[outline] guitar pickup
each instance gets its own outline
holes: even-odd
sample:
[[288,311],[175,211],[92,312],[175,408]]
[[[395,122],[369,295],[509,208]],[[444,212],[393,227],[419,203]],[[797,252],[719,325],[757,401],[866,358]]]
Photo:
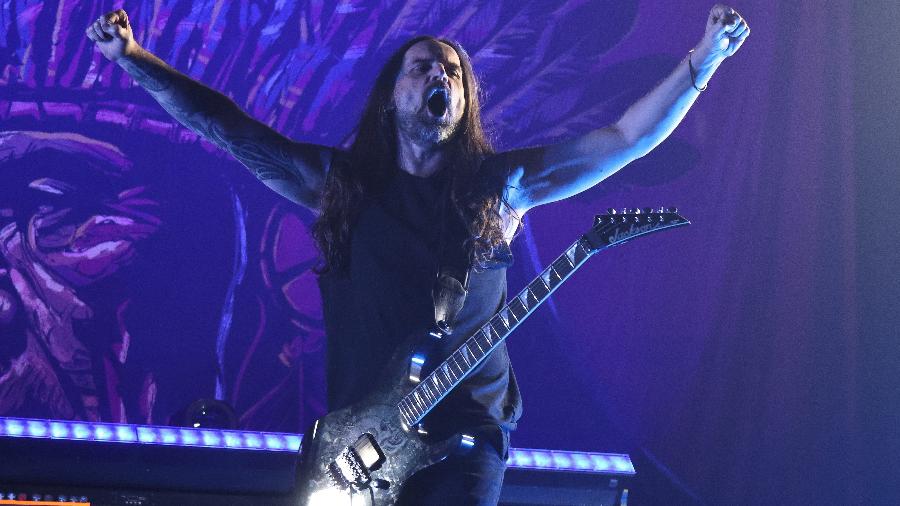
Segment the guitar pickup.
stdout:
[[364,466],[370,471],[377,470],[384,461],[385,457],[372,435],[368,433],[364,433],[352,446]]
[[352,445],[344,448],[334,461],[328,465],[328,473],[334,483],[338,488],[345,489],[352,487],[358,489],[366,487],[371,481],[370,472],[378,469],[385,459],[373,436],[366,432]]

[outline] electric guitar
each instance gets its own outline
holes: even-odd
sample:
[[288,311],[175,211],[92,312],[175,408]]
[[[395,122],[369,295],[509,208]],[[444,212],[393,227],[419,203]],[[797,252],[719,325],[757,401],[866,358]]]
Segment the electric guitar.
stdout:
[[474,438],[463,433],[441,441],[430,441],[419,422],[476,367],[526,318],[593,254],[641,236],[690,223],[673,208],[612,210],[595,218],[594,225],[506,305],[472,334],[442,363],[431,367],[425,352],[431,342],[445,337],[444,329],[437,327],[424,337],[414,336],[400,346],[386,368],[386,375],[369,396],[359,403],[330,413],[317,421],[302,440],[298,470],[297,504],[308,506],[365,505],[378,506],[395,504],[404,482],[417,471],[441,461],[450,454],[464,452],[474,445]]

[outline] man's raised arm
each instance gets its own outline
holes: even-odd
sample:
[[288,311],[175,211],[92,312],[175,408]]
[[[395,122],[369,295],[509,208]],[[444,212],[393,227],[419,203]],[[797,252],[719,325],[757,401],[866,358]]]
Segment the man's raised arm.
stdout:
[[134,39],[132,29],[124,10],[116,10],[105,15],[86,28],[86,35],[95,42],[105,57],[119,65],[169,113],[179,122],[228,152],[245,166],[268,187],[293,201],[313,209],[317,208],[325,177],[333,156],[333,150],[327,147],[295,142],[246,114],[229,98],[178,72],[154,55],[140,47]]
[[748,25],[736,11],[723,5],[715,5],[710,12],[704,35],[700,42],[670,74],[648,94],[632,105],[616,123],[571,140],[554,145],[518,150],[498,154],[485,162],[510,171],[508,201],[520,215],[529,209],[539,205],[567,198],[593,186],[634,160],[647,154],[667,137],[680,122],[719,65],[738,50],[750,32]]

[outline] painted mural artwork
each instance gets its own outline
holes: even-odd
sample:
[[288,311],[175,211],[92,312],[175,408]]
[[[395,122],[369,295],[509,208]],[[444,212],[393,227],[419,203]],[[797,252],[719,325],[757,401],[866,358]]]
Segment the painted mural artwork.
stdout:
[[[29,406],[45,415],[101,421],[100,394],[94,375],[95,365],[87,335],[80,335],[79,329],[87,329],[105,308],[94,307],[79,296],[79,292],[106,281],[137,254],[140,243],[154,233],[161,223],[153,212],[156,202],[143,196],[144,188],[119,184],[131,164],[115,146],[75,133],[0,132],[4,188],[3,225],[0,234],[0,254],[4,260],[3,277],[4,288],[0,290],[6,351],[14,351],[0,381],[0,411],[14,413]],[[110,342],[111,364],[124,365],[131,340],[126,328],[119,325]],[[148,413],[152,403],[154,384],[148,377],[141,393],[140,411]],[[105,300],[116,315],[121,315],[131,300]],[[55,158],[60,167],[38,168],[42,163]]]
[[[193,399],[214,397],[233,405],[244,429],[299,431],[325,411],[324,340],[319,295],[314,272],[318,256],[308,232],[314,216],[266,192],[239,165],[173,121],[115,65],[106,61],[83,36],[83,27],[114,6],[96,2],[10,0],[0,11],[0,386],[0,415],[163,424]],[[486,92],[484,115],[500,149],[531,145],[563,138],[613,120],[676,63],[671,57],[657,56],[601,65],[598,58],[624,38],[637,14],[636,2],[449,1],[368,2],[142,1],[126,4],[139,43],[185,73],[230,96],[251,115],[296,139],[330,145],[346,145],[377,69],[392,50],[413,35],[428,33],[458,39],[471,55]],[[663,185],[691,169],[698,157],[695,148],[675,138],[638,164],[670,166],[668,170],[632,170],[617,181],[619,187]],[[610,186],[593,189],[577,199],[590,199],[610,190]],[[533,248],[533,239],[526,234],[524,247]],[[535,269],[525,261],[517,269]]]
[[[307,356],[313,365],[322,362],[322,334],[318,299],[312,270],[316,257],[304,221],[281,205],[271,205],[248,240],[244,216],[233,217],[236,198],[221,180],[216,216],[192,217],[184,205],[171,206],[173,193],[147,163],[135,163],[113,144],[72,132],[6,131],[0,134],[0,171],[4,180],[0,237],[2,260],[0,303],[3,341],[0,410],[4,415],[167,424],[169,415],[195,398],[219,396],[241,408],[241,423],[297,425],[304,419],[303,409],[321,413],[321,367],[305,365]],[[203,253],[202,244],[216,246],[226,254]],[[207,377],[201,389],[186,387],[197,381],[197,374]],[[199,275],[188,273],[206,262],[213,263]],[[207,164],[222,162],[203,152]],[[285,422],[285,406],[290,406],[291,423]],[[216,221],[229,223],[225,230],[216,230]],[[249,340],[228,340],[238,332]],[[250,239],[258,241],[258,247],[247,247]],[[199,233],[202,243],[190,238]]]

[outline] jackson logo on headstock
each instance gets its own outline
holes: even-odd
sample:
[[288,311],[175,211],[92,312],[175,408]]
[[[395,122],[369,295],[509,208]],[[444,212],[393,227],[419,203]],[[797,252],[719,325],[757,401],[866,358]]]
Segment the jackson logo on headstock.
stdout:
[[621,227],[617,227],[614,234],[613,234],[608,238],[608,242],[612,244],[626,240],[630,238],[650,231],[663,225],[663,222],[655,221],[653,222],[639,225],[631,224],[627,230],[623,231]]

